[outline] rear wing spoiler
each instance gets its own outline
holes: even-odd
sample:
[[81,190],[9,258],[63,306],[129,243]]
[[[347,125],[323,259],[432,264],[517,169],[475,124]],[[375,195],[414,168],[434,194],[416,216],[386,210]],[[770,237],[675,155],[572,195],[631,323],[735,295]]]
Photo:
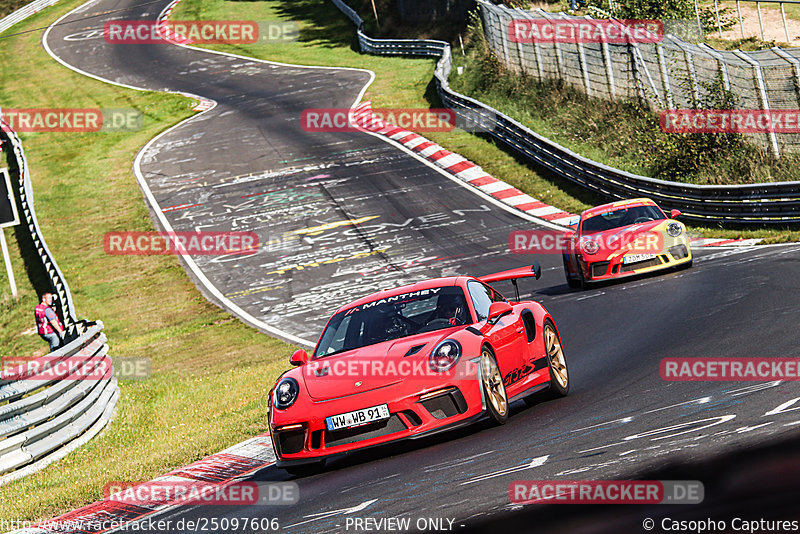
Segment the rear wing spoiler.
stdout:
[[524,278],[533,277],[538,280],[541,276],[541,267],[538,261],[534,261],[533,265],[505,271],[479,277],[478,279],[488,284],[500,281],[510,280],[514,286],[516,294],[516,300],[519,301],[519,290],[517,284],[517,279]]

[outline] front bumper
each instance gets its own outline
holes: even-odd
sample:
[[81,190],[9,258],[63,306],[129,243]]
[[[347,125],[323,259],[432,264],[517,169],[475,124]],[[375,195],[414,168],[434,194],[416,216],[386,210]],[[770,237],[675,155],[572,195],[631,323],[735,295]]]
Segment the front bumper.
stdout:
[[[279,466],[305,463],[356,450],[360,450],[393,441],[418,438],[473,422],[484,414],[484,405],[478,378],[454,380],[420,388],[418,383],[400,383],[370,391],[324,401],[298,400],[292,407],[284,411],[273,409],[270,415],[270,431]],[[325,421],[327,417],[382,404],[388,404],[390,418],[379,422],[366,424],[348,429],[328,430]]]
[[623,255],[617,255],[601,260],[589,257],[589,262],[583,256],[580,262],[585,281],[597,281],[620,278],[679,266],[691,262],[693,258],[690,246],[684,242],[680,242],[665,248],[651,259],[634,263],[627,264],[623,263]]

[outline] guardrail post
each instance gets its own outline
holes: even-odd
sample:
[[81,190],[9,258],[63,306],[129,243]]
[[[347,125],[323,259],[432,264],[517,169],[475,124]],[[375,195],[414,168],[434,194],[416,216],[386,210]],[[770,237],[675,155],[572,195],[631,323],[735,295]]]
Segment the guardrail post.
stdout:
[[[737,48],[733,53],[740,58],[753,67],[754,72],[759,91],[760,102],[763,110],[769,111],[770,107],[762,70],[761,65],[756,61]],[[778,158],[780,157],[780,152],[776,132],[772,131],[768,133],[773,154]]]

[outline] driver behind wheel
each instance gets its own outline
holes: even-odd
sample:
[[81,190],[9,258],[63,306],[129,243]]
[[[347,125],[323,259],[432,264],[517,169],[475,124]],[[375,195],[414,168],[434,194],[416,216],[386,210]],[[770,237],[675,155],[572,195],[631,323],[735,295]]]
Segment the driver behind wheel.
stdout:
[[437,302],[437,307],[431,317],[426,324],[429,325],[436,322],[447,321],[450,325],[454,326],[466,324],[467,312],[464,299],[456,295],[441,295]]

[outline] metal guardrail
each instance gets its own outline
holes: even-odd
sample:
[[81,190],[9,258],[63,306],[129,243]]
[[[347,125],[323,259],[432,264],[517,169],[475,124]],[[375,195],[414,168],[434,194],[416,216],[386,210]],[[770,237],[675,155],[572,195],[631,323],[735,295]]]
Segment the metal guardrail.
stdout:
[[15,11],[0,20],[0,33],[2,33],[14,25],[29,17],[45,8],[55,4],[59,0],[36,0]]
[[[0,375],[0,485],[38,470],[63,456],[98,433],[109,422],[119,394],[116,378],[111,375],[101,379],[95,378],[83,380],[57,375],[39,378],[2,371]],[[91,365],[106,365],[113,372],[102,324],[77,320],[69,287],[46,244],[34,212],[33,191],[27,162],[19,137],[0,119],[0,135],[11,175],[16,181],[16,195],[23,225],[29,233],[50,283],[50,290],[59,296],[60,311],[65,327],[67,344],[35,362],[42,368],[46,362],[51,368],[57,362]]]
[[[78,338],[46,356],[22,366],[0,373],[0,404],[0,431],[0,476],[0,485],[39,469],[64,455],[64,449],[77,440],[84,441],[98,432],[110,419],[119,396],[117,382],[112,373],[112,363],[107,354],[108,349],[102,323],[98,322]],[[76,367],[86,370],[97,369],[96,377],[84,378],[72,371]],[[31,375],[34,364],[39,369],[50,368],[52,372]]]
[[439,41],[423,40],[390,40],[370,38],[363,33],[363,19],[341,0],[332,0],[335,5],[356,24],[361,51],[391,55],[421,55],[440,57],[434,74],[438,93],[444,105],[452,109],[464,120],[472,123],[482,120],[481,129],[510,148],[561,176],[607,198],[614,200],[645,196],[651,198],[664,208],[682,210],[684,219],[707,223],[784,224],[800,222],[800,182],[781,182],[741,185],[698,185],[660,180],[637,175],[607,166],[584,157],[534,132],[522,124],[481,102],[451,90],[448,81],[452,65],[450,44]]
[[28,229],[50,283],[51,291],[58,296],[58,301],[61,306],[59,312],[69,339],[80,335],[84,328],[82,322],[77,320],[70,290],[68,285],[56,262],[48,248],[38,224],[34,209],[33,190],[29,175],[28,165],[20,139],[7,123],[3,122],[0,115],[0,138],[3,142],[3,149],[9,149],[8,163],[12,178],[16,177],[17,190],[19,202],[19,210],[22,222]]

